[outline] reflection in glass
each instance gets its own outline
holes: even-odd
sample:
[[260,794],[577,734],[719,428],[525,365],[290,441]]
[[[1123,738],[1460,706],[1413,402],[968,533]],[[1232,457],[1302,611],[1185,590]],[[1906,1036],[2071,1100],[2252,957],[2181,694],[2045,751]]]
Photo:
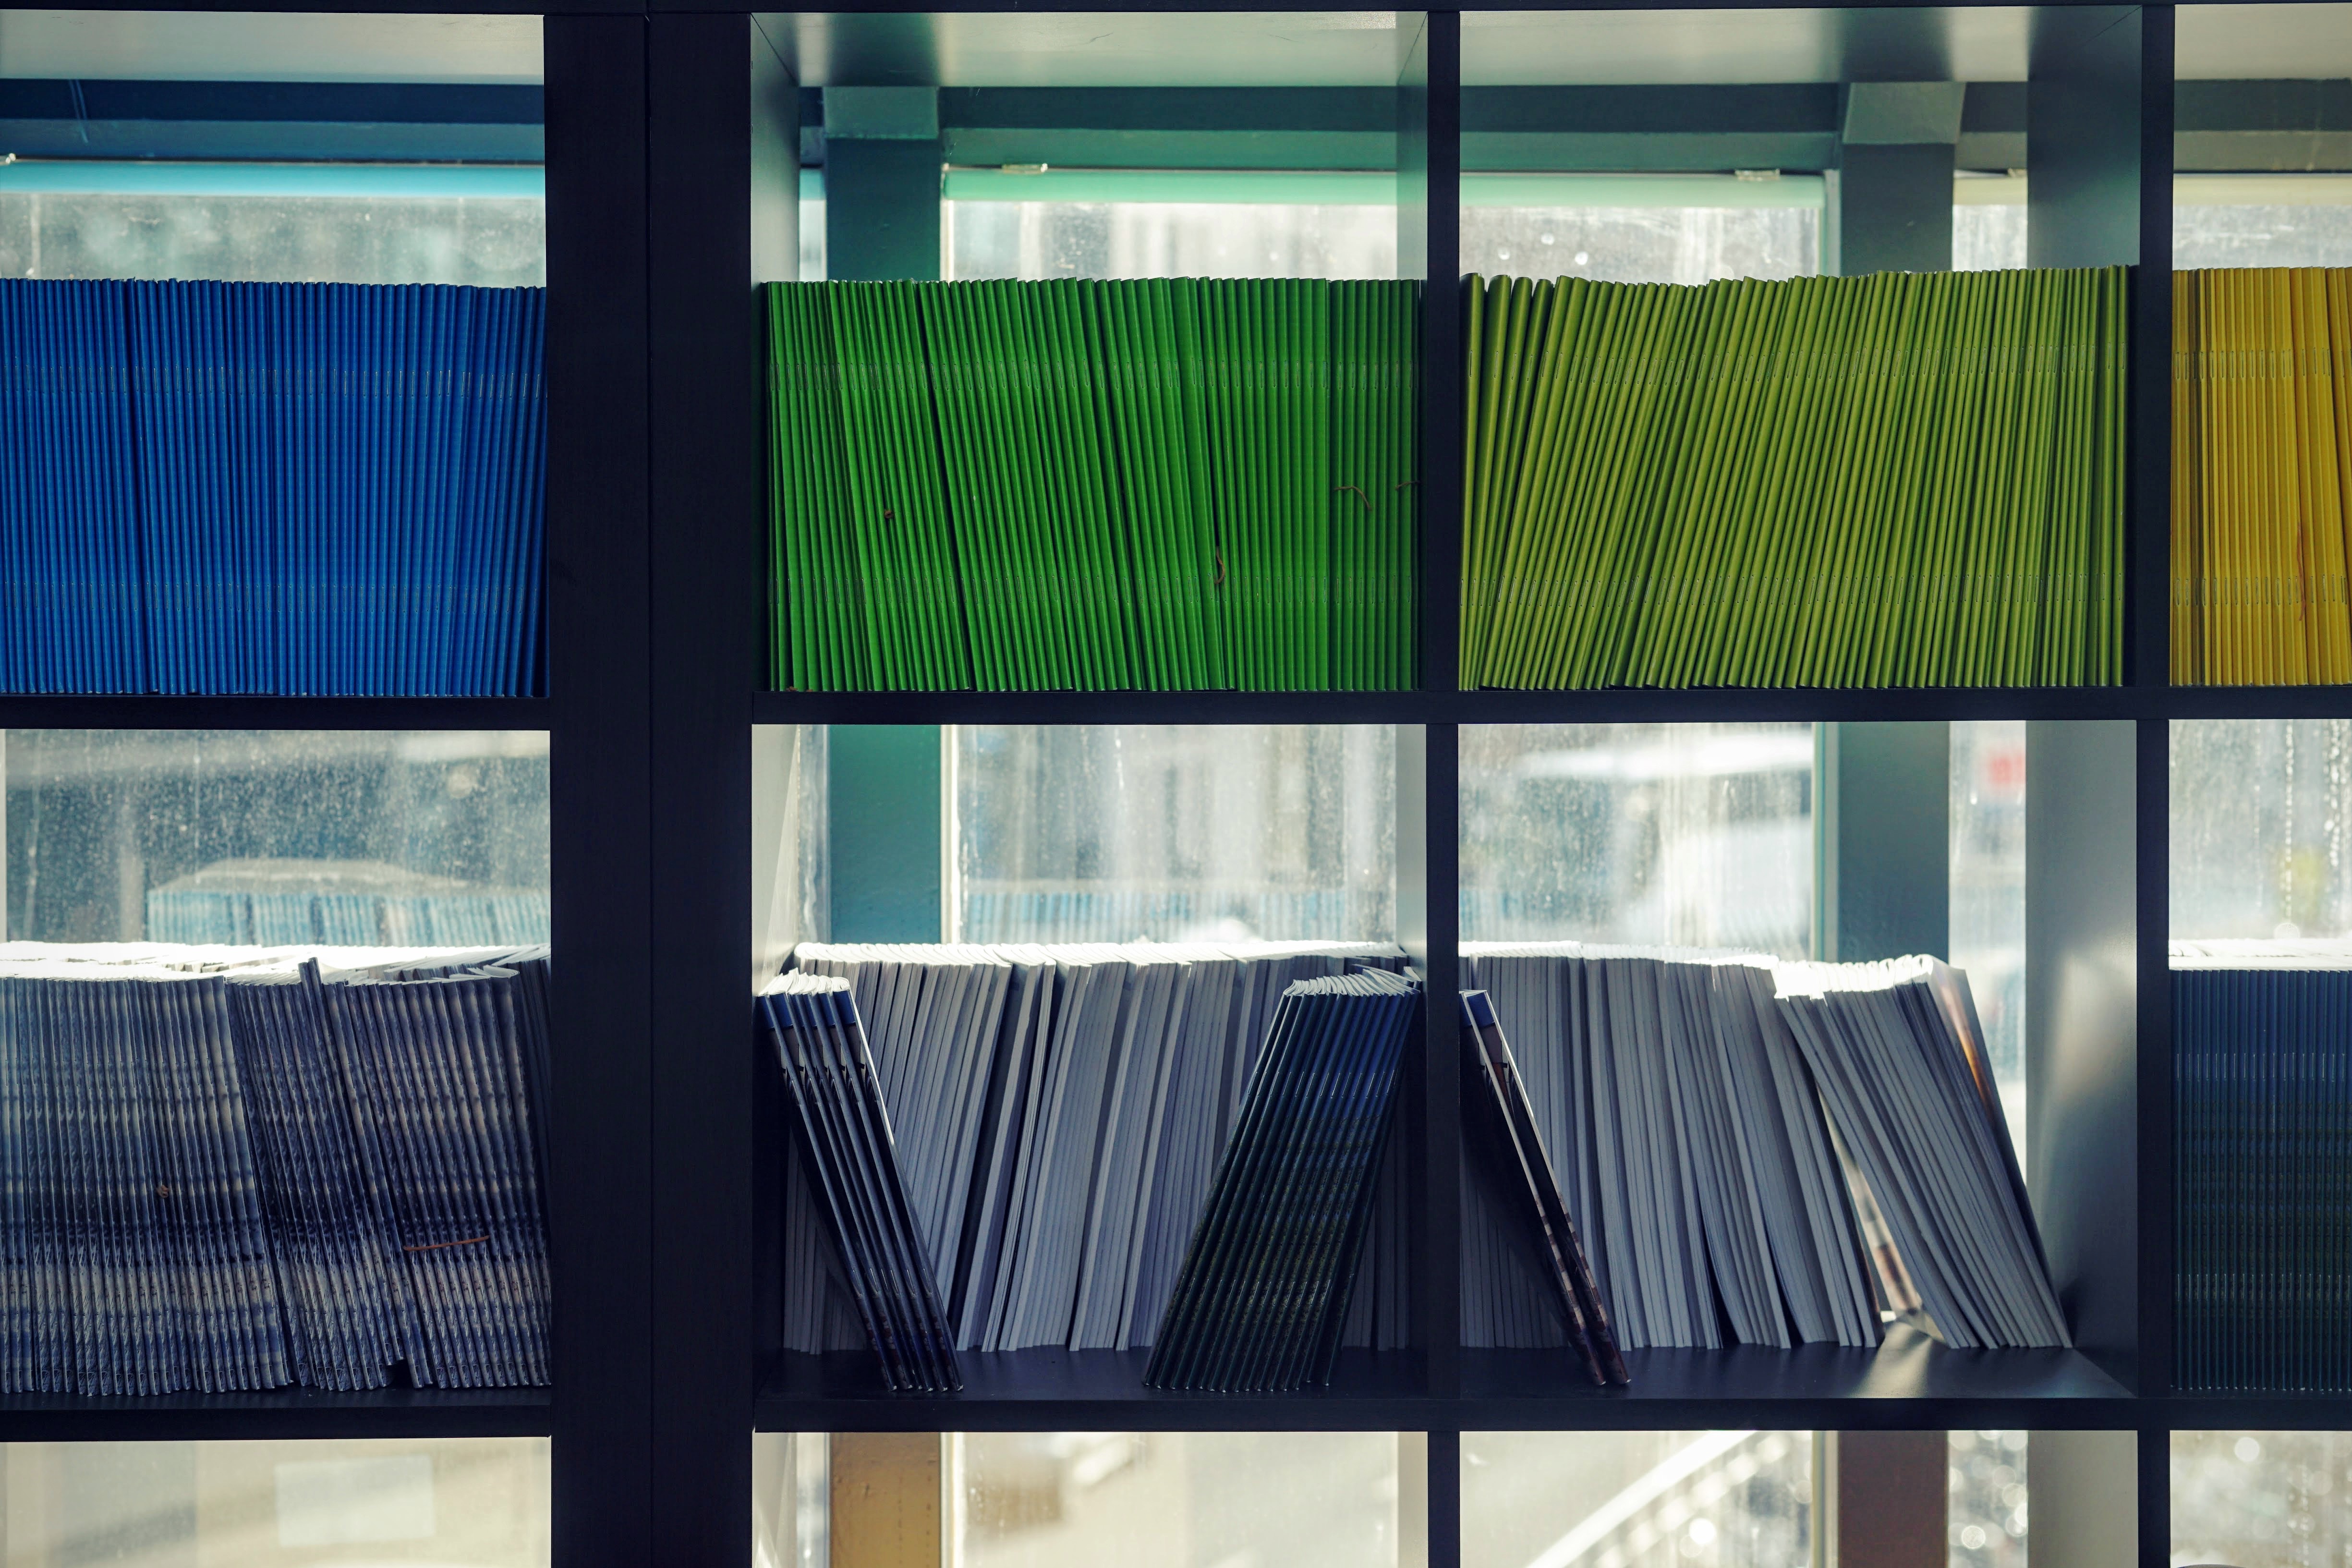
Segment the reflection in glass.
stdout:
[[967,942],[1227,941],[1263,939],[1391,940],[1394,938],[1394,732],[1389,726],[954,726],[948,736],[956,856],[951,940]]
[[1465,205],[1461,212],[1461,269],[1465,273],[1544,279],[1572,277],[1616,282],[1696,284],[1727,279],[1782,279],[1819,274],[1821,210],[1803,206],[1680,206],[1662,205],[1567,207]]
[[545,280],[545,203],[537,195],[216,195],[205,193],[0,191],[0,276],[68,279],[207,279],[223,281],[541,287]]
[[1960,1430],[1948,1433],[1950,1463],[1948,1479],[1950,1553],[1948,1568],[2027,1568],[2029,1433],[2020,1430]]
[[1410,1449],[1410,1465],[1426,1464],[1418,1436],[1389,1433],[1082,1433],[840,1436],[762,1433],[754,1438],[754,1568],[827,1568],[834,1542],[861,1539],[878,1517],[904,1561],[936,1558],[960,1568],[1394,1568],[1402,1532],[1424,1528],[1401,1493],[1401,1451]]
[[494,945],[547,941],[548,740],[543,732],[18,731],[0,734],[0,822],[9,939],[56,942],[170,941],[277,944]]
[[2176,721],[2172,727],[2170,833],[2170,935],[2181,939],[2336,937],[2352,933],[2352,723],[2342,721]]
[[943,203],[949,279],[1052,279],[1244,278],[1387,279],[1397,276],[1396,215],[1393,205],[1263,203],[1066,202],[953,201]]
[[2025,1004],[2024,922],[2027,761],[2025,723],[2021,721],[1955,721],[1950,727],[1948,961],[1967,973],[2019,1162],[2025,1163],[2027,1125],[2023,1051]]
[[1398,1445],[1388,1433],[1111,1434],[971,1434],[959,1437],[963,1509],[956,1562],[965,1568],[1086,1568],[1115,1561],[1124,1568],[1211,1568],[1244,1563],[1299,1568],[1374,1568],[1397,1563]]
[[1786,1568],[1806,1563],[1811,1549],[1812,1447],[1811,1433],[1778,1431],[1623,1433],[1465,1433],[1462,1436],[1462,1563],[1471,1568]]
[[2209,1431],[2171,1433],[2170,1466],[2171,1563],[2177,1565],[2228,1563],[2236,1568],[2334,1568],[2352,1558],[2352,1433]]
[[1461,734],[1461,917],[1464,940],[1558,940],[1754,948],[1793,959],[1808,955],[1813,897],[1812,788],[1815,750],[1811,725],[1764,724],[1463,726]]
[[544,1437],[368,1441],[14,1444],[0,1447],[6,1561],[46,1568],[102,1563],[117,1568],[308,1568],[314,1564],[428,1564],[443,1568],[540,1568],[550,1561],[549,1444]]

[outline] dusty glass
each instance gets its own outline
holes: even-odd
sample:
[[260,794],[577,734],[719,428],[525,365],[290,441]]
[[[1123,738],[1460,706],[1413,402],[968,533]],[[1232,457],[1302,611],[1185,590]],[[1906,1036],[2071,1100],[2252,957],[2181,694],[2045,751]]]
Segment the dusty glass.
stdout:
[[1461,212],[1461,268],[1466,273],[1546,279],[1574,277],[1618,282],[1701,283],[1720,279],[1779,279],[1816,275],[1820,270],[1821,212],[1804,207],[1598,206],[1556,207],[1465,205]]
[[949,279],[1056,279],[1244,278],[1389,279],[1397,276],[1396,215],[1393,206],[1262,203],[1060,202],[953,201],[943,204]]
[[2336,1568],[2352,1560],[2352,1433],[2201,1431],[2170,1434],[2171,1563],[2178,1565],[2230,1563],[2234,1568]]
[[1572,940],[1752,948],[1795,959],[1808,954],[1812,926],[1814,739],[1810,724],[1465,725],[1461,730],[1461,931],[1465,940]]
[[1391,940],[1394,936],[1394,731],[1389,726],[954,726],[947,736],[954,851],[950,908],[953,940],[974,942],[1290,939]]
[[2170,835],[2170,935],[2186,939],[2334,937],[2352,934],[2352,876],[2347,876],[2347,850],[2352,850],[2352,721],[2175,721],[2172,726]]
[[320,1563],[466,1565],[469,1568],[540,1568],[550,1562],[549,1443],[544,1437],[463,1439],[10,1444],[0,1448],[1,1522],[9,1563],[107,1563],[115,1568],[302,1568]]
[[260,943],[478,945],[547,940],[549,737],[542,731],[12,731],[0,735],[0,861],[5,861],[8,937],[51,942],[173,941]]
[[1462,1434],[1462,1562],[1465,1568],[1781,1568],[1806,1563],[1811,1547],[1812,1443],[1810,1432],[1745,1431]]

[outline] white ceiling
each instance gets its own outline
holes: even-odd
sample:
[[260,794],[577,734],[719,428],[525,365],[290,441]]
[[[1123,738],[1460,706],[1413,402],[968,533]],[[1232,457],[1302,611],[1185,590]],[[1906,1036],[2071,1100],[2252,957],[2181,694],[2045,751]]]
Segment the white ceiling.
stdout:
[[511,16],[0,10],[0,78],[285,81],[537,83],[542,79],[541,17]]
[[1480,86],[1580,84],[1683,85],[1821,82],[1849,80],[2023,80],[2027,74],[2031,8],[2020,6],[1770,10],[1465,12],[1463,21],[1463,68],[1465,84]]
[[758,17],[762,31],[804,85],[932,85],[967,87],[1163,87],[1387,86],[1398,80],[1403,46],[1394,12],[1280,13],[922,14],[775,14]]

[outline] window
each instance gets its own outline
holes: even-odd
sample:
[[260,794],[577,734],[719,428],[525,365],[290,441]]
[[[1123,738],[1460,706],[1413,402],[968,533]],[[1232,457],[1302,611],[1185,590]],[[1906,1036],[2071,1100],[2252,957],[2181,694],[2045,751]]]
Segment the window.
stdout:
[[2352,878],[2347,878],[2347,850],[2352,850],[2352,723],[2341,721],[2176,721],[2172,726],[2170,880],[2171,936],[2183,939],[2336,937],[2352,934]]
[[534,944],[548,938],[548,742],[544,732],[7,731],[0,739],[8,937],[16,940],[428,945]]
[[1464,272],[1544,279],[1577,277],[1612,281],[1696,284],[1722,278],[1784,279],[1819,274],[1823,186],[1819,175],[1464,175],[1460,262]]
[[0,276],[50,279],[118,279],[537,287],[545,284],[545,210],[542,173],[539,166],[155,163],[59,161],[0,166]]
[[1807,724],[1464,726],[1461,731],[1462,934],[1465,941],[1575,939],[1597,942],[1748,947],[1795,959],[1810,952],[1813,894],[1813,730]]
[[1421,1526],[1400,1482],[1417,1479],[1426,1463],[1419,1435],[1387,1433],[1113,1433],[762,1435],[754,1438],[755,1568],[824,1568],[836,1550],[852,1558],[876,1503],[888,1510],[898,1548],[964,1568],[1069,1568],[1115,1562],[1126,1568],[1240,1568],[1244,1563],[1304,1568],[1394,1568],[1402,1531]]
[[2171,1563],[2183,1565],[2227,1563],[2237,1568],[2313,1568],[2342,1562],[2352,1552],[2352,1495],[2347,1495],[2347,1476],[2352,1473],[2352,1435],[2326,1432],[2205,1431],[2170,1434]]
[[543,1437],[292,1442],[17,1443],[0,1448],[5,1475],[5,1535],[10,1563],[121,1564],[122,1568],[235,1563],[249,1568],[299,1568],[319,1563],[428,1563],[482,1568],[540,1568],[550,1561],[549,1444]]
[[1394,733],[1388,726],[955,726],[947,731],[954,858],[950,940],[971,942],[1225,941],[1261,939],[1392,940],[1394,936]]
[[1388,174],[1192,173],[1180,171],[1052,170],[1031,174],[961,169],[950,171],[945,183],[945,276],[950,279],[1087,278],[1244,277],[1381,279],[1396,277],[1395,182]]

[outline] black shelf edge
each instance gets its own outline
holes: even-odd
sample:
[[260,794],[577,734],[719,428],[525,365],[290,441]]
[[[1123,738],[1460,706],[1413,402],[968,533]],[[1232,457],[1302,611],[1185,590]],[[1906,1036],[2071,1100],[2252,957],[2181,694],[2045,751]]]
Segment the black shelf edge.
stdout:
[[0,1395],[0,1441],[163,1441],[544,1436],[551,1432],[552,1400],[547,1389],[447,1390],[403,1388],[344,1392],[292,1389],[215,1394],[187,1393],[145,1397],[84,1397],[53,1394]]
[[1450,723],[1958,721],[1979,720],[2352,719],[2352,686],[1854,689],[1614,689],[1565,691],[1147,691],[756,692],[751,704],[754,723],[927,724],[969,722],[1083,723]]
[[808,1431],[1676,1430],[1767,1425],[1795,1429],[2020,1429],[2070,1430],[2330,1429],[2352,1426],[2352,1395],[2182,1394],[2140,1397],[2094,1357],[2076,1351],[1955,1351],[1899,1327],[1877,1351],[1813,1345],[1785,1352],[1747,1347],[1717,1352],[1655,1350],[1627,1352],[1632,1388],[1593,1387],[1563,1352],[1464,1350],[1459,1396],[1431,1396],[1412,1355],[1347,1352],[1329,1389],[1274,1396],[1168,1394],[1141,1386],[1146,1352],[1033,1351],[961,1356],[966,1389],[949,1396],[892,1394],[882,1388],[868,1352],[775,1356],[754,1406],[759,1432]]
[[[1922,720],[1997,718],[2045,719],[2125,719],[2162,715],[2167,693],[2123,688],[1966,688],[1958,689],[1619,689],[1570,691],[1377,691],[758,692],[753,699],[753,722],[874,724],[978,722],[1083,723],[1448,723]],[[2335,700],[2352,717],[2352,689]]]
[[414,730],[546,730],[551,727],[552,703],[546,698],[424,697],[311,697],[0,694],[0,728],[48,729],[409,731]]
[[1142,1385],[1149,1352],[1045,1350],[961,1353],[958,1359],[966,1387],[959,1394],[894,1394],[883,1387],[871,1352],[782,1353],[773,1358],[755,1408],[759,1431],[1339,1430],[1423,1430],[1433,1406],[1424,1395],[1419,1360],[1407,1352],[1342,1352],[1330,1388],[1258,1396],[1165,1393]]

